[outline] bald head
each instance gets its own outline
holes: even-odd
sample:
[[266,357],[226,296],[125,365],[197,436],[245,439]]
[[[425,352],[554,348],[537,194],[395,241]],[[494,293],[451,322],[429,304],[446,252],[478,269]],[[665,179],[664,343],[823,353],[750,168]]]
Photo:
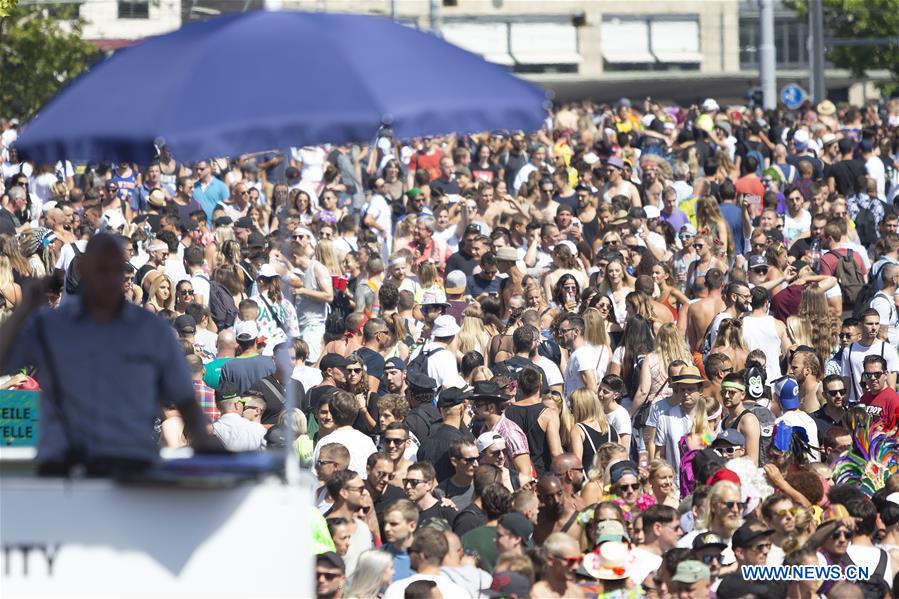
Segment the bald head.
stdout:
[[562,477],[571,470],[579,470],[583,468],[581,460],[571,453],[563,453],[553,457],[551,465],[551,469],[554,474],[559,477]]
[[548,496],[553,495],[558,492],[562,491],[562,484],[559,478],[553,474],[546,474],[538,481],[537,490],[539,496]]
[[236,338],[233,329],[225,329],[219,332],[217,339],[216,346],[218,350],[226,349],[232,349],[236,348]]

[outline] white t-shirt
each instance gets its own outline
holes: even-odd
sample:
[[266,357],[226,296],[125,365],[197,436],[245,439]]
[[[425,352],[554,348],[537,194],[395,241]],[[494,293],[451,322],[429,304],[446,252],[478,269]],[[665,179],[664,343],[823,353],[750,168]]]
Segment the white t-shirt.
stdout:
[[805,231],[809,230],[811,223],[811,215],[808,210],[802,209],[797,217],[793,218],[788,211],[784,216],[783,235],[787,244],[791,244],[797,237]]
[[848,347],[843,350],[841,360],[842,370],[841,375],[850,379],[851,384],[849,401],[856,404],[862,394],[860,377],[863,370],[863,360],[866,355],[882,355],[887,364],[887,372],[899,372],[899,356],[895,347],[884,341],[876,340],[871,346],[866,347],[855,341]]
[[427,375],[436,381],[438,388],[442,388],[445,381],[456,381],[459,377],[457,363],[455,357],[451,351],[447,350],[443,344],[436,344],[432,342],[428,342],[423,345],[410,356],[410,361],[423,351],[429,352],[442,347],[441,351],[436,351],[429,356],[427,360]]
[[329,443],[337,443],[342,445],[349,451],[350,457],[348,469],[357,473],[361,478],[366,479],[366,462],[369,456],[377,451],[371,438],[355,429],[338,429],[320,439],[315,445],[313,455],[313,463],[317,462],[321,447]]
[[885,196],[885,185],[886,183],[885,168],[883,161],[877,156],[872,156],[864,163],[869,177],[875,180],[878,198],[883,199]]
[[649,574],[657,570],[662,564],[662,557],[646,550],[639,546],[631,549],[630,564],[630,578],[638,585],[642,584]]
[[544,356],[538,354],[534,361],[536,365],[543,369],[547,379],[546,384],[551,387],[555,385],[564,385],[564,380],[562,374],[557,364]]
[[444,575],[435,576],[429,575],[416,574],[409,577],[397,581],[391,584],[386,590],[382,599],[404,599],[405,595],[405,589],[413,582],[420,580],[427,580],[435,582],[440,593],[444,598],[459,599],[463,599],[470,596],[468,592]]
[[195,273],[190,277],[190,281],[195,293],[195,298],[201,296],[203,297],[202,305],[208,306],[210,297],[210,289],[211,287],[209,277],[204,273]]
[[217,353],[217,334],[207,329],[198,327],[195,334],[195,341],[199,344],[214,357]]
[[685,413],[681,405],[671,406],[666,404],[659,413],[654,442],[657,447],[664,447],[666,459],[673,467],[675,475],[675,485],[679,484],[679,471],[680,453],[678,442],[683,436],[689,433],[692,422],[691,414]]
[[[57,269],[67,271],[70,264],[75,257],[75,252],[70,243],[66,243],[61,249],[55,267]],[[87,240],[79,240],[74,243],[82,253],[86,250]]]
[[886,294],[880,291],[870,300],[869,307],[875,309],[880,316],[881,325],[888,324],[888,337],[891,345],[896,346],[899,344],[899,315],[894,300]]
[[585,386],[579,373],[592,370],[595,374],[597,382],[605,375],[611,355],[607,347],[598,348],[589,344],[585,344],[570,354],[566,367],[564,385],[564,396],[568,397],[572,392]]
[[221,440],[226,449],[236,452],[255,451],[262,449],[266,444],[265,439],[266,429],[260,424],[244,418],[240,415],[232,412],[223,415],[212,425],[214,434]]
[[612,412],[607,414],[606,416],[609,423],[619,435],[632,435],[632,421],[629,412],[619,404]]

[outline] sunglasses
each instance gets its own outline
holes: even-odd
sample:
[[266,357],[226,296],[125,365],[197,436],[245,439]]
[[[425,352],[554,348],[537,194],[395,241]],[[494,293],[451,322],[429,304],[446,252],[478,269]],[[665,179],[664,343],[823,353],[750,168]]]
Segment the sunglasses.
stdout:
[[329,581],[331,581],[343,575],[338,572],[332,572],[316,571],[316,578],[324,578]]
[[710,565],[713,561],[717,561],[720,565],[723,560],[723,555],[719,553],[719,554],[708,555],[702,556],[701,561],[706,565]]
[[326,465],[331,464],[337,464],[337,462],[332,460],[318,460],[315,464],[316,468],[319,469]]
[[698,249],[702,249],[707,246],[706,245],[705,243],[694,243],[694,248]]
[[563,564],[567,567],[571,568],[579,566],[582,562],[583,558],[582,556],[568,557],[564,557],[552,555],[552,559],[559,563]]
[[391,438],[384,438],[385,445],[386,444],[392,446],[398,446],[402,445],[406,443],[406,439]]
[[362,368],[346,368],[345,371],[349,374],[357,374],[362,372]]
[[783,518],[789,515],[795,516],[799,511],[797,507],[793,507],[788,509],[779,510],[776,514],[778,517]]
[[721,503],[729,510],[732,510],[738,507],[742,512],[745,508],[746,504],[747,503],[739,501],[726,501]]
[[878,378],[885,374],[884,371],[877,371],[875,372],[862,372],[861,374],[861,378],[866,379],[874,378]]
[[758,267],[751,269],[758,274],[762,275],[766,275],[769,269],[766,265],[765,267]]
[[847,389],[843,388],[844,389],[840,389],[826,390],[827,395],[832,396],[845,396],[847,393]]
[[479,457],[461,457],[463,458],[459,458],[467,464],[472,465],[477,464],[479,460]]
[[377,478],[382,479],[392,480],[395,478],[396,474],[391,472],[391,473],[379,471],[374,473]]
[[640,489],[641,485],[638,483],[634,483],[630,484],[619,484],[618,487],[621,491],[636,491]]
[[418,486],[420,484],[425,482],[424,479],[411,479],[407,478],[403,480],[403,486],[410,486],[410,485],[414,487]]
[[735,453],[738,449],[742,449],[740,447],[732,446],[725,446],[718,448],[719,451],[726,454],[730,455]]
[[831,535],[832,540],[838,540],[841,536],[847,540],[851,540],[851,532],[847,530],[843,529],[839,529],[834,531]]

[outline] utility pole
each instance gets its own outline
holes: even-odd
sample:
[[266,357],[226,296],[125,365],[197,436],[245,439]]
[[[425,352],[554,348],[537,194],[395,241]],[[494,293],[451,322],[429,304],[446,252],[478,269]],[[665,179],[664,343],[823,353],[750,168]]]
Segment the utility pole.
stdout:
[[759,68],[760,80],[763,96],[763,105],[766,110],[776,109],[777,103],[776,74],[776,58],[774,38],[774,9],[773,0],[759,0],[760,12],[760,29],[761,37],[759,49]]
[[397,0],[390,0],[390,8],[391,20],[396,21],[397,19]]
[[441,0],[429,0],[430,31],[434,35],[442,38],[440,6]]
[[813,102],[817,104],[827,98],[826,82],[824,75],[824,45],[822,0],[809,0],[809,57],[810,71],[809,75],[810,91]]

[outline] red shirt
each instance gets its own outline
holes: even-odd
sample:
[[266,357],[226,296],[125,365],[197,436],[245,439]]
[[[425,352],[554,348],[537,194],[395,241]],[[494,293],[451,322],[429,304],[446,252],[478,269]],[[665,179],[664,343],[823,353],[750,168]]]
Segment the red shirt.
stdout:
[[761,199],[765,193],[765,188],[759,177],[754,174],[751,174],[738,178],[735,183],[735,187],[738,194],[743,194],[751,196],[755,196]]
[[[837,257],[830,253],[831,251],[846,256],[850,250],[847,248],[836,248],[823,254],[820,260],[820,275],[833,276],[836,268],[837,261]],[[867,274],[867,269],[862,258],[857,251],[853,250],[853,258],[858,267],[861,274]]]
[[411,157],[409,165],[410,172],[414,172],[419,169],[424,169],[428,171],[431,180],[437,179],[441,176],[440,161],[443,157],[443,153],[439,148],[435,148],[433,154],[429,154],[422,152],[417,152]]
[[874,421],[881,420],[885,428],[891,429],[896,426],[899,415],[899,394],[888,386],[875,396],[872,397],[869,393],[865,393],[860,399],[861,404],[865,406],[866,410],[874,419]]

